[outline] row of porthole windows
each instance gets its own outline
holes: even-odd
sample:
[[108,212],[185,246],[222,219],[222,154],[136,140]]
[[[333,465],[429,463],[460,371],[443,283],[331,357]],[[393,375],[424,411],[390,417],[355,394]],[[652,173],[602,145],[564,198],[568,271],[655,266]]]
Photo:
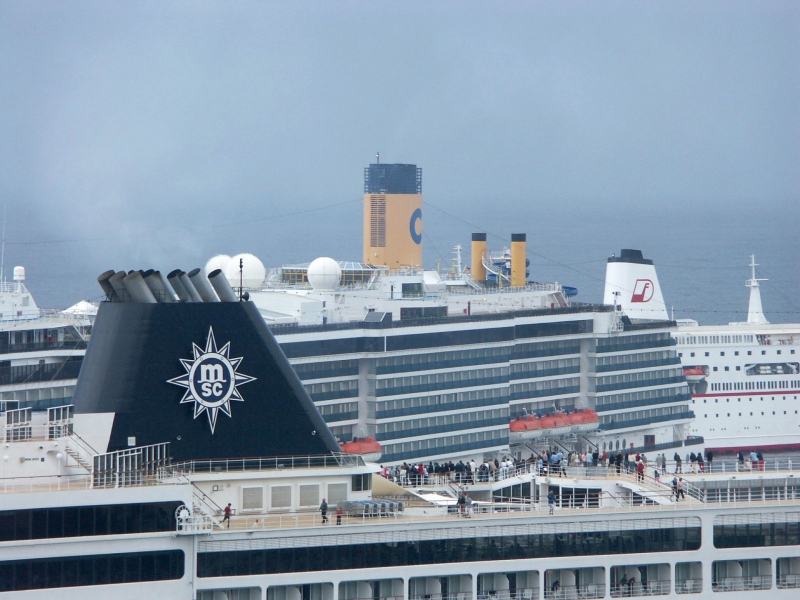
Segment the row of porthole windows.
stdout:
[[800,381],[791,380],[785,381],[769,381],[720,383],[711,383],[711,391],[739,391],[754,390],[781,389],[796,388],[800,386]]
[[[718,413],[714,415],[714,418],[719,418],[720,414]],[[748,416],[754,416],[754,412],[750,412]],[[760,413],[762,417],[766,414],[763,411]],[[793,413],[797,416],[798,412],[796,409]],[[776,415],[776,411],[772,411],[772,415],[774,416]],[[740,412],[739,411],[738,416],[740,417],[744,414]],[[708,414],[703,414],[704,418],[708,418]],[[726,413],[726,416],[729,417],[731,416],[731,413]],[[783,411],[783,415],[787,415],[787,411]]]
[[379,357],[376,362],[377,369],[388,368],[409,365],[421,365],[433,363],[488,358],[492,358],[501,359],[507,361],[510,355],[510,346],[489,347],[489,348],[427,353],[412,353],[389,357]]
[[630,368],[636,368],[636,363],[663,360],[671,358],[675,356],[674,351],[670,350],[665,351],[647,352],[630,355],[622,355],[600,356],[589,359],[590,372],[594,366],[599,367],[613,365],[630,365]]
[[745,335],[717,335],[713,336],[705,335],[688,335],[684,334],[675,336],[679,344],[697,344],[720,343],[751,343],[755,342],[754,336],[749,334]]
[[554,390],[572,387],[580,385],[580,378],[576,377],[569,377],[565,378],[542,381],[520,383],[511,385],[511,393],[534,392],[548,390]]
[[642,343],[660,341],[660,340],[669,339],[670,335],[667,331],[662,333],[641,334],[628,336],[601,338],[595,338],[596,348],[601,348],[607,346],[612,346],[620,344],[638,344]]
[[580,345],[571,340],[567,341],[556,341],[546,342],[524,343],[514,345],[512,359],[542,356],[548,356],[568,354],[576,354],[580,353]]
[[388,390],[396,388],[403,388],[454,382],[467,382],[478,379],[485,379],[503,377],[508,377],[508,367],[502,367],[498,368],[491,368],[456,371],[441,373],[384,379],[377,379],[376,384],[376,390]]
[[[762,402],[767,398],[763,396],[758,399]],[[719,403],[719,398],[715,398],[713,403]],[[776,400],[776,397],[772,395],[771,400],[774,401]],[[705,397],[703,400],[703,404],[707,403],[707,399]],[[730,403],[730,398],[726,398],[726,403]],[[750,396],[749,401],[751,402],[755,399]],[[739,402],[743,401],[740,396],[737,400]],[[784,395],[781,399],[785,400],[788,398]],[[792,397],[794,400],[798,400],[796,395]],[[694,405],[695,401],[693,398],[692,402]]]
[[513,375],[527,373],[531,373],[533,377],[538,372],[580,366],[580,358],[576,357],[574,358],[569,358],[512,364],[510,372]]
[[634,392],[620,393],[611,395],[596,397],[596,406],[603,406],[641,400],[663,398],[666,403],[671,398],[679,396],[684,393],[684,387],[679,387],[652,389]]
[[469,402],[486,400],[488,404],[493,404],[506,402],[508,398],[508,389],[495,387],[490,388],[453,393],[413,397],[381,401],[377,410],[381,413],[389,411],[428,407],[443,407],[442,410],[452,410],[451,406],[455,404]]
[[666,378],[677,377],[682,375],[682,369],[669,368],[671,369],[654,370],[643,372],[630,373],[597,377],[594,382],[596,387],[632,382],[644,382]]
[[689,412],[685,405],[638,411],[629,411],[624,413],[614,414],[607,416],[600,416],[601,424],[622,423],[629,421],[637,421],[643,419],[647,419],[655,417],[671,415],[678,415]]
[[612,450],[618,450],[622,449],[623,450],[627,448],[626,438],[622,438],[621,444],[619,438],[615,441],[607,442],[603,442],[603,451]]
[[317,408],[322,416],[336,415],[346,413],[358,412],[358,402],[344,402],[342,403],[324,405],[318,405]]
[[377,428],[378,434],[389,433],[399,431],[408,431],[430,427],[443,426],[455,424],[465,424],[476,422],[502,418],[507,419],[509,414],[507,407],[493,410],[482,410],[460,413],[417,419],[410,419],[378,424]]
[[319,362],[294,364],[293,367],[295,371],[301,379],[315,379],[334,376],[334,374],[347,374],[358,375],[358,360],[335,360],[333,361],[325,361]]

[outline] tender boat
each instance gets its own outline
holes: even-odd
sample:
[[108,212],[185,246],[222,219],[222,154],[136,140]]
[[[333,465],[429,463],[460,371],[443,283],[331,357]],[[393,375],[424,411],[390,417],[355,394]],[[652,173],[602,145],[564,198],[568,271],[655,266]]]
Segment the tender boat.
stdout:
[[341,448],[344,453],[361,456],[365,462],[375,462],[379,460],[382,454],[382,449],[380,443],[375,439],[371,437],[355,437],[352,441],[341,444]]

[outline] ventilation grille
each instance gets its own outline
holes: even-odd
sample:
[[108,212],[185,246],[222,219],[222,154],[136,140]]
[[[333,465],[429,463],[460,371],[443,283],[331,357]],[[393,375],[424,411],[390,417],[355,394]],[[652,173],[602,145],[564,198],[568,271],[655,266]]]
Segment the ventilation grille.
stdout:
[[309,485],[299,485],[299,502],[300,506],[316,506],[320,504],[319,491],[319,485],[315,484],[311,484]]
[[263,487],[242,487],[242,510],[263,510]]
[[370,241],[371,247],[386,247],[386,197],[382,195],[374,195],[370,197]]
[[272,486],[271,491],[271,508],[291,508],[291,488],[290,484],[285,486]]

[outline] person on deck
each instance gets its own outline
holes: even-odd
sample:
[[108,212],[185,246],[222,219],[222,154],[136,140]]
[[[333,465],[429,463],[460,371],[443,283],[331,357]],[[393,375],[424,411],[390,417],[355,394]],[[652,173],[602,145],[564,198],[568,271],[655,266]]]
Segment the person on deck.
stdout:
[[328,508],[328,504],[325,498],[323,498],[319,509],[321,513],[322,519],[322,524],[324,524],[328,522],[329,521],[327,515]]

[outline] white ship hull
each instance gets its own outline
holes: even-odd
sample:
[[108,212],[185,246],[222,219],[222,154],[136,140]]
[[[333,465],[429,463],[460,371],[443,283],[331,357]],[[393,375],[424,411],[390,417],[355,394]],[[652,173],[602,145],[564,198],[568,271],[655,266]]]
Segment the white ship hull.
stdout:
[[688,380],[692,394],[692,409],[697,417],[689,427],[690,435],[704,436],[707,449],[721,451],[779,450],[800,448],[800,325],[737,324],[725,326],[682,326],[673,335],[678,343],[676,347],[684,365],[703,366],[709,375],[698,380]]

